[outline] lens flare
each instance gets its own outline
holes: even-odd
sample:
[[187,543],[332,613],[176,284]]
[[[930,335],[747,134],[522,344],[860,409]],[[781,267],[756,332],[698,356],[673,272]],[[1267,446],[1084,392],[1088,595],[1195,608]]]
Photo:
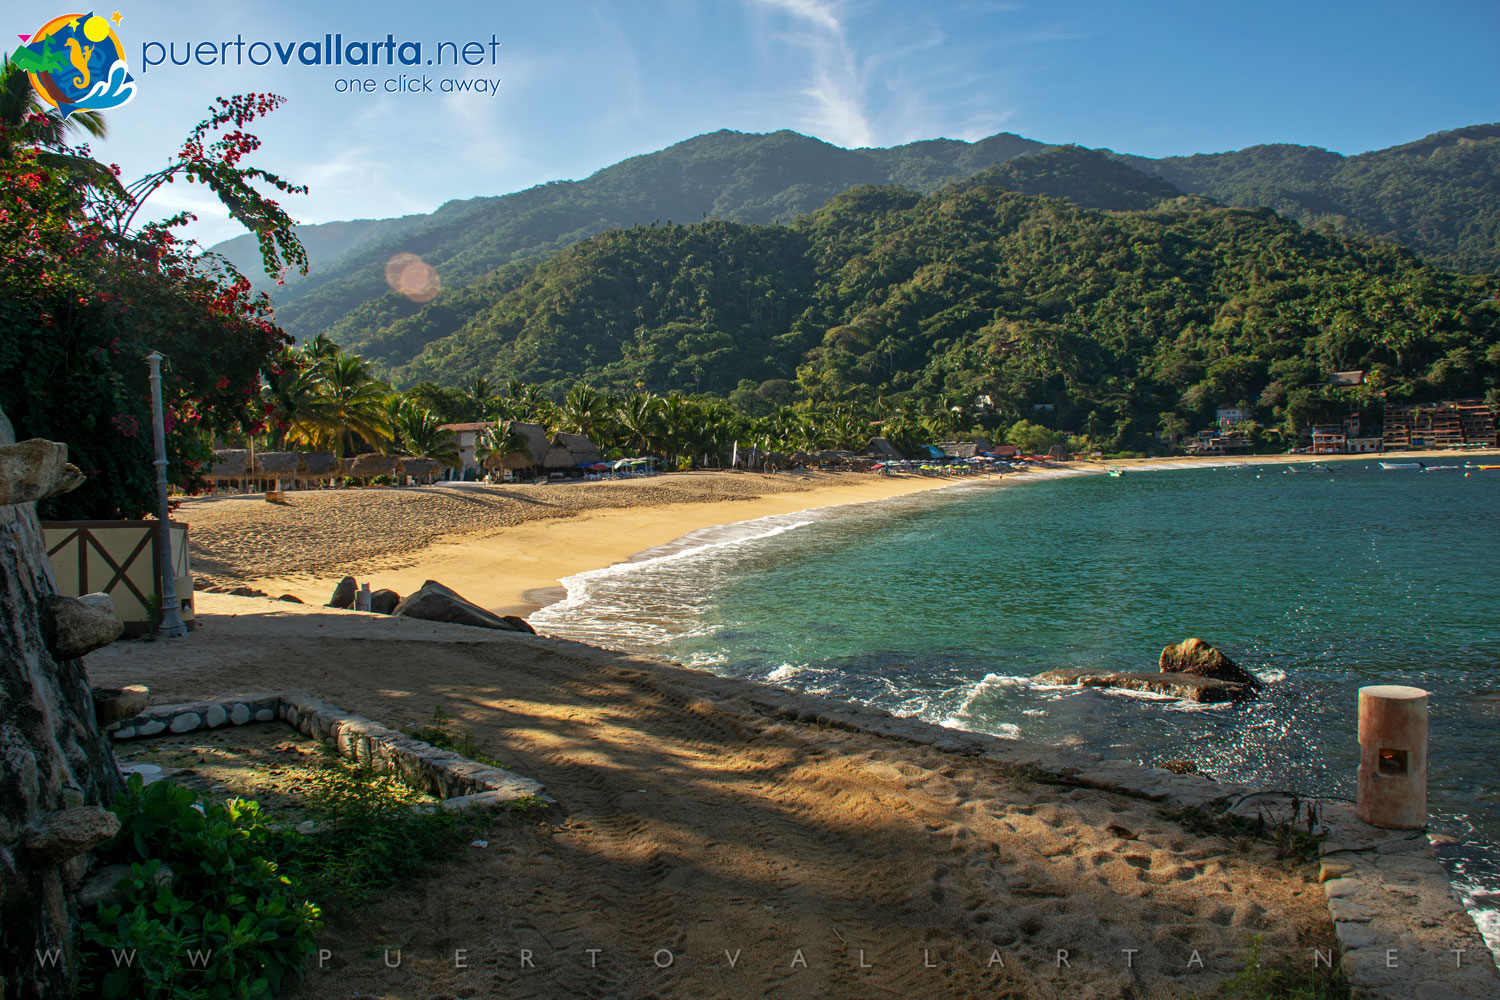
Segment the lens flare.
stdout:
[[441,284],[437,270],[414,254],[406,252],[392,256],[385,268],[385,280],[392,290],[413,302],[422,303],[430,302],[438,294]]

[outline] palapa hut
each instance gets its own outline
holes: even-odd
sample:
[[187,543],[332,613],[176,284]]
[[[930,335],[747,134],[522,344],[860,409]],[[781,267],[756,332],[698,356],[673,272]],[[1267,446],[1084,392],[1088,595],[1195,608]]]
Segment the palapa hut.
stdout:
[[337,457],[331,453],[305,453],[301,457],[300,469],[298,478],[310,482],[319,482],[330,481],[342,473],[342,467]]
[[493,470],[500,469],[512,471],[527,470],[539,470],[543,468],[551,443],[543,426],[535,423],[515,422],[512,427],[527,441],[525,451],[506,455],[491,455],[483,464],[485,468]]
[[215,484],[227,483],[231,480],[242,483],[249,477],[251,453],[244,449],[214,450],[212,463],[203,474],[208,481]]
[[402,475],[418,478],[424,478],[429,482],[443,471],[443,465],[435,459],[424,457],[405,457],[400,460],[400,471]]
[[903,459],[904,455],[887,439],[883,437],[876,437],[871,439],[866,451],[866,456],[883,461],[898,461]]
[[398,461],[396,457],[372,452],[355,456],[346,474],[354,478],[371,478],[379,476],[390,476],[396,474]]
[[1071,456],[1066,448],[1061,444],[1054,444],[1048,452],[1048,457],[1051,459],[1064,462],[1069,461]]
[[253,476],[259,480],[274,483],[274,489],[279,490],[284,489],[283,484],[295,484],[299,475],[300,455],[295,452],[265,452],[254,455]]
[[543,466],[548,472],[561,471],[571,471],[602,461],[596,445],[587,436],[576,434],[558,433],[553,436],[543,462]]
[[949,457],[963,459],[975,458],[979,453],[992,451],[993,446],[988,438],[979,437],[972,441],[949,441],[940,443],[940,448]]

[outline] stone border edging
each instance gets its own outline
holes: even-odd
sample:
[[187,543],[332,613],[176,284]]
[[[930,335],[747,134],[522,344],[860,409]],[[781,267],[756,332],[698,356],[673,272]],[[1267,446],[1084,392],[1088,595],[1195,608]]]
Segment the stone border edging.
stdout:
[[451,809],[502,806],[530,796],[548,805],[556,803],[539,782],[435,747],[302,692],[270,692],[171,705],[149,706],[140,714],[122,721],[111,735],[117,741],[279,720],[347,757],[399,776],[402,780],[443,800],[442,807]]

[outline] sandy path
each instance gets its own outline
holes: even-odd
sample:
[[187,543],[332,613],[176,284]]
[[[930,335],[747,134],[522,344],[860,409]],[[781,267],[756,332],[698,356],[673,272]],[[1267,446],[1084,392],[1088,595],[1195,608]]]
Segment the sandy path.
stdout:
[[[1328,917],[1313,872],[1222,841],[1188,835],[1149,801],[1031,780],[986,757],[943,752],[916,743],[770,717],[767,704],[795,702],[797,695],[560,641],[204,594],[202,630],[184,641],[117,644],[88,658],[94,683],[148,682],[154,703],[260,688],[301,688],[385,723],[403,726],[425,721],[439,703],[520,773],[539,779],[562,805],[558,816],[492,833],[487,849],[460,847],[435,875],[336,920],[321,941],[334,954],[296,995],[304,997],[912,997],[1145,998],[1213,995],[1223,977],[1239,969],[1251,934],[1263,935],[1268,952],[1306,961],[1308,945],[1329,941]],[[401,968],[385,968],[384,949],[399,949]],[[468,968],[455,968],[455,949],[465,950]]]

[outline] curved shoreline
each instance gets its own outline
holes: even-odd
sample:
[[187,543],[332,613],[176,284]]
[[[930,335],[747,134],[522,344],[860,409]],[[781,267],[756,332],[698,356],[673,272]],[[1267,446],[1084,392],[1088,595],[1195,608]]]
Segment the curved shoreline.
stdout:
[[[957,479],[841,473],[780,473],[773,476],[728,472],[675,474],[636,481],[517,487],[440,486],[393,490],[349,490],[288,493],[289,508],[265,504],[258,495],[188,499],[178,517],[194,525],[192,557],[210,583],[249,586],[275,596],[288,593],[308,603],[322,604],[341,578],[347,574],[405,595],[434,578],[498,613],[527,615],[566,596],[563,578],[625,562],[702,529],[818,508],[870,502],[913,493],[986,483],[1004,486],[1071,475],[1104,474],[1110,467],[1147,471],[1249,464],[1294,464],[1401,459],[1462,461],[1486,453],[1408,452],[1375,455],[1188,457],[1069,463],[999,478]],[[370,545],[371,520],[360,518],[352,526],[364,551],[341,552],[341,537],[321,537],[312,551],[289,554],[278,561],[296,568],[256,573],[257,549],[275,549],[323,527],[319,519],[347,504],[371,505],[377,518],[425,495],[473,504],[514,502],[513,523],[472,527],[455,511],[439,532],[428,526],[415,545]],[[682,502],[661,503],[644,494],[656,487],[689,494]],[[603,486],[607,504],[592,494]],[[554,497],[567,501],[562,505],[547,504]]]

